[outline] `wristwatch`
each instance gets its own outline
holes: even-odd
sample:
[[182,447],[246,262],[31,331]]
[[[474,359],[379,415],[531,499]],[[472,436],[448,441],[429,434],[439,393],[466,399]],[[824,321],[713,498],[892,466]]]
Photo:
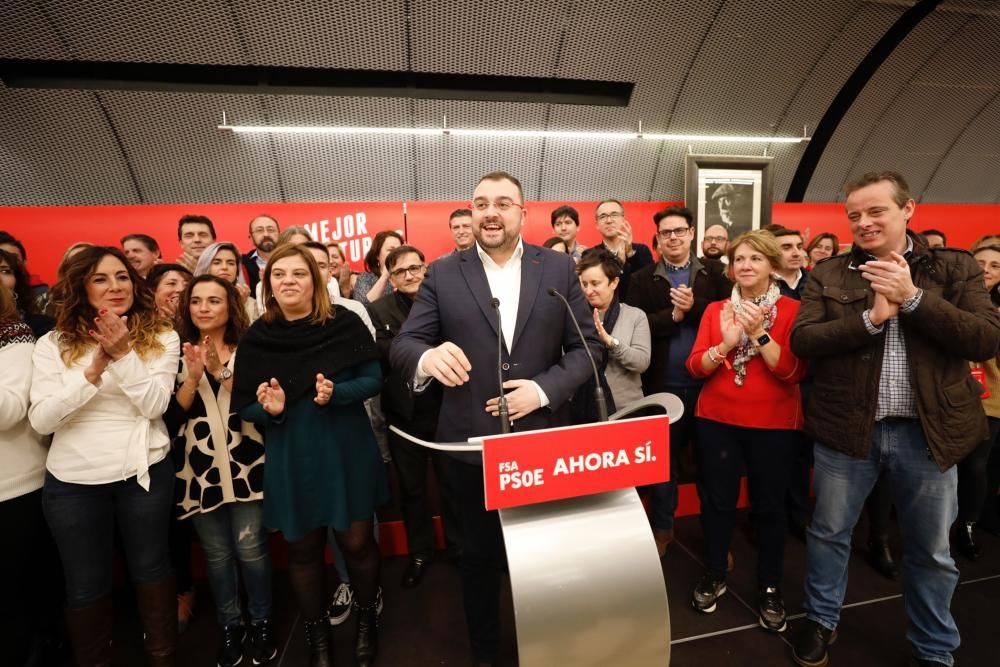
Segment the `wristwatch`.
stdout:
[[757,338],[756,339],[756,343],[758,347],[762,347],[768,343],[772,340],[768,334],[764,332],[764,334]]
[[215,378],[217,382],[221,383],[233,377],[233,373],[229,368],[224,366],[222,370]]

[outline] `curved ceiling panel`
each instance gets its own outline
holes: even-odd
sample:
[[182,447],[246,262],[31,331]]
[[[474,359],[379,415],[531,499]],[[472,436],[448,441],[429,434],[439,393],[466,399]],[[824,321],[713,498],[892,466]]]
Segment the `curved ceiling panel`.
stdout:
[[[429,137],[239,136],[216,130],[223,111],[237,123],[426,127],[451,127],[609,131],[665,132],[796,135],[813,130],[850,74],[912,2],[845,0],[829,2],[714,0],[703,3],[645,0],[613,6],[594,0],[542,3],[526,0],[487,4],[456,0],[321,1],[209,0],[8,0],[0,17],[0,58],[291,67],[514,76],[634,83],[628,106],[617,106],[292,95],[0,89],[0,175],[6,180],[0,204],[157,203],[164,202],[465,199],[479,173],[501,167],[523,178],[527,196],[549,200],[612,197],[676,201],[683,198],[686,153],[774,155],[774,199],[783,199],[804,150],[804,144],[658,143],[643,141]],[[890,56],[850,108],[819,163],[805,197],[810,201],[836,201],[846,179],[871,168],[900,168],[922,201],[1000,201],[998,127],[1000,79],[1000,9],[995,2],[963,0],[941,4]]]

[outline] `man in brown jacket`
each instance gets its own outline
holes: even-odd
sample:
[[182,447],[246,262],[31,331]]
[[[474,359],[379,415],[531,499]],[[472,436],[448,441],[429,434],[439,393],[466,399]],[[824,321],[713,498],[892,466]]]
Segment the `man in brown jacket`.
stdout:
[[981,389],[970,376],[967,361],[993,358],[1000,342],[1000,321],[983,286],[982,272],[968,252],[930,248],[906,226],[916,207],[904,178],[895,172],[868,173],[846,187],[846,211],[855,243],[850,253],[818,264],[810,275],[791,337],[792,352],[815,363],[815,382],[806,420],[806,432],[816,440],[814,474],[816,505],[807,540],[808,568],[805,586],[806,624],[793,646],[794,661],[806,667],[826,666],[846,589],[851,535],[868,494],[882,470],[888,472],[904,540],[903,587],[908,624],[907,637],[918,665],[951,665],[960,637],[949,608],[959,575],[949,550],[949,529],[957,516],[957,463],[988,435],[980,398]]

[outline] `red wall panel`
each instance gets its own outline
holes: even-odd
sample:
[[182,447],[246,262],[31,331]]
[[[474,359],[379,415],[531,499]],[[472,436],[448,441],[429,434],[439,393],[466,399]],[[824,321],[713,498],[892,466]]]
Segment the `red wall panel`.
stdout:
[[[163,249],[165,261],[172,261],[180,252],[176,239],[176,221],[187,212],[206,215],[214,221],[219,239],[232,241],[245,250],[251,248],[246,229],[250,220],[261,212],[275,216],[283,227],[302,224],[314,230],[321,241],[336,240],[342,243],[354,268],[358,270],[375,233],[384,229],[405,230],[407,239],[422,250],[430,261],[453,250],[447,224],[449,213],[467,202],[363,202],[254,204],[231,204],[58,207],[0,207],[0,228],[20,238],[28,249],[30,270],[43,281],[51,283],[64,249],[78,241],[117,245],[126,233],[141,232],[155,236]],[[947,204],[919,204],[910,226],[917,231],[937,227],[948,235],[949,246],[966,248],[981,235],[1000,231],[1000,205]],[[838,235],[843,244],[850,244],[850,233],[842,203],[783,203],[774,203],[773,222],[802,231],[806,238],[827,230]],[[581,223],[578,239],[589,247],[600,242],[593,215],[597,202],[550,202],[527,202],[523,235],[527,242],[540,244],[551,236],[550,211],[564,203],[572,205],[580,211]],[[633,227],[635,241],[649,244],[653,234],[652,215],[658,210],[675,202],[625,202],[626,214]]]

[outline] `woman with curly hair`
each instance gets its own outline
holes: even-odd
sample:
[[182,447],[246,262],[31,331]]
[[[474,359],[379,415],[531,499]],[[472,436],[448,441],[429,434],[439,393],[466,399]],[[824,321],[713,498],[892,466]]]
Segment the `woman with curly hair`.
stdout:
[[41,434],[53,434],[43,488],[43,509],[59,550],[66,578],[66,617],[72,645],[79,665],[107,665],[111,663],[113,542],[117,523],[137,599],[145,635],[145,647],[152,665],[173,665],[177,629],[175,587],[168,556],[167,529],[173,498],[174,472],[168,457],[170,442],[162,417],[170,400],[179,361],[179,337],[155,309],[152,294],[119,249],[108,247],[87,247],[68,260],[62,279],[52,288],[59,307],[55,330],[42,337],[35,346],[28,418],[33,428]]

